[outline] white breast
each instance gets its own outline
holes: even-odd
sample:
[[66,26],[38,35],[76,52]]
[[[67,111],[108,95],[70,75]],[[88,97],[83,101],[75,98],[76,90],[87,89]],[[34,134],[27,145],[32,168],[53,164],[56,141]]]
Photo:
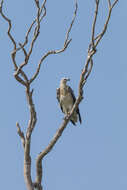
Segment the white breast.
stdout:
[[60,97],[60,102],[62,106],[64,114],[65,113],[66,114],[71,111],[71,110],[73,106],[73,100],[70,94],[68,93],[66,96],[62,95]]

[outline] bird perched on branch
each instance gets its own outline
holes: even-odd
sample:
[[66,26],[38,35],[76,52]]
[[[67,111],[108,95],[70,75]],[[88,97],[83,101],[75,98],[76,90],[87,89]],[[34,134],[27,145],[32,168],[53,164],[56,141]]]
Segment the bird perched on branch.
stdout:
[[[69,87],[66,83],[71,79],[66,78],[62,78],[64,79],[61,79],[60,83],[60,87],[58,88],[57,89],[57,98],[61,108],[62,112],[66,114],[67,116],[71,111],[73,106],[76,100],[74,93],[70,86]],[[77,108],[72,115],[70,121],[74,124],[72,125],[76,125],[76,123],[78,120],[79,118],[80,123],[82,122],[80,113],[79,108]]]

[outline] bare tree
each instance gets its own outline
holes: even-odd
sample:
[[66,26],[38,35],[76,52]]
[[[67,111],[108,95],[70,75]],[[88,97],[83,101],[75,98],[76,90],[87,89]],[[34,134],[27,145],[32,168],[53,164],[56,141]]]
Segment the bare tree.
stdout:
[[[41,151],[41,153],[37,156],[36,163],[36,177],[35,181],[32,180],[31,175],[31,157],[30,153],[31,147],[31,137],[36,124],[37,119],[35,107],[33,101],[33,89],[31,89],[31,85],[38,76],[40,71],[41,66],[43,62],[49,55],[54,54],[58,54],[63,52],[66,50],[72,39],[69,38],[69,35],[75,20],[77,13],[78,6],[76,1],[75,6],[74,14],[71,22],[66,34],[63,46],[61,49],[48,51],[46,54],[42,55],[34,74],[29,80],[28,75],[23,69],[28,63],[32,53],[34,52],[33,48],[40,33],[41,23],[46,15],[46,4],[47,0],[44,0],[42,4],[40,4],[39,0],[34,0],[37,10],[37,14],[35,20],[33,20],[27,31],[25,36],[24,43],[17,43],[15,39],[11,34],[12,24],[11,20],[3,13],[3,6],[4,0],[2,0],[0,4],[0,11],[1,15],[5,21],[7,21],[8,25],[8,29],[7,33],[13,45],[13,50],[11,54],[12,62],[15,70],[14,75],[15,79],[22,85],[24,86],[26,94],[27,101],[29,108],[30,116],[29,121],[27,127],[26,134],[22,131],[19,122],[16,123],[18,135],[20,136],[22,143],[24,151],[24,177],[26,184],[27,190],[34,190],[34,188],[41,190],[43,189],[42,184],[42,179],[43,175],[42,168],[42,161],[45,156],[50,152],[58,140],[61,136],[69,121],[72,115],[79,105],[83,99],[83,94],[84,86],[92,70],[93,64],[93,57],[97,51],[97,47],[106,32],[109,21],[111,17],[112,10],[116,4],[117,4],[118,0],[114,0],[111,4],[111,0],[107,0],[108,6],[108,14],[104,26],[100,32],[96,36],[95,31],[97,18],[99,10],[99,6],[100,0],[95,0],[95,9],[92,27],[91,40],[89,44],[88,51],[85,63],[81,73],[78,88],[78,95],[75,103],[69,115],[65,117],[58,129],[56,133],[45,149]],[[16,55],[22,51],[24,55],[24,59],[23,63],[19,64],[16,61]],[[32,30],[34,29],[32,40],[30,42],[29,36]],[[29,41],[30,46],[28,52],[25,48]]]

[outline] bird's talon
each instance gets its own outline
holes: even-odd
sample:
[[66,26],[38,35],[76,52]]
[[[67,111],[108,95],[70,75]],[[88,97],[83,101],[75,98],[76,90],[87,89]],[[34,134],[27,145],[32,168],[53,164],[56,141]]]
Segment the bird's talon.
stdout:
[[69,117],[69,115],[66,115],[64,119],[67,120]]

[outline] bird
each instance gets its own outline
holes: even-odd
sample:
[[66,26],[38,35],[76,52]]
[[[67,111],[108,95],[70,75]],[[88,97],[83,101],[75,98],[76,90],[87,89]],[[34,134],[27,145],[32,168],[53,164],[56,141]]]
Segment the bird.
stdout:
[[[74,93],[71,87],[67,85],[67,81],[71,81],[70,80],[69,78],[62,78],[60,81],[60,86],[61,87],[57,88],[57,99],[60,105],[62,112],[67,115],[70,114],[71,111],[76,100]],[[71,121],[73,125],[77,125],[76,124],[78,120],[78,118],[81,125],[82,121],[80,113],[79,108],[77,108],[72,115],[70,119],[70,121]]]

